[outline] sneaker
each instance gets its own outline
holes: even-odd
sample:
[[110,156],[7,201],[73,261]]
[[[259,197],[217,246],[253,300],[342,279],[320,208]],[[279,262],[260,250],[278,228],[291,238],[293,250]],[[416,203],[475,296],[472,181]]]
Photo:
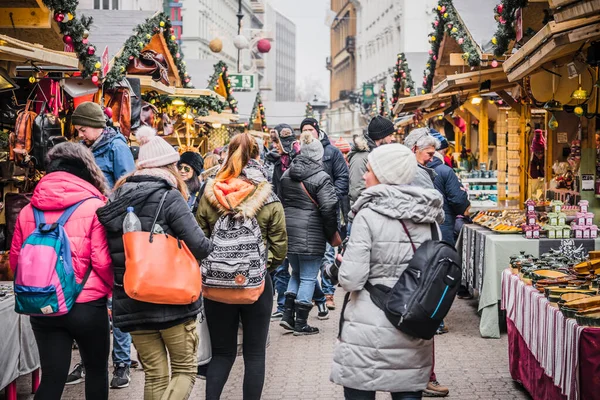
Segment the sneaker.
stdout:
[[132,359],[131,361],[130,368],[135,369],[139,367],[139,362],[136,360]]
[[278,321],[282,319],[283,313],[282,311],[275,311],[271,316],[271,321]]
[[317,305],[318,311],[318,313],[317,318],[320,320],[325,320],[329,319],[329,310],[326,305],[326,303],[321,303]]
[[329,295],[325,295],[326,301],[326,305],[329,310],[335,310],[336,306],[335,307],[334,296],[333,294],[327,294]]
[[208,364],[206,364],[197,367],[197,377],[202,380],[206,380],[207,372],[208,368]]
[[130,368],[125,364],[121,363],[114,366],[113,377],[110,385],[111,389],[116,389],[125,388],[129,386],[131,378],[130,377]]
[[449,332],[448,328],[445,326],[441,326],[436,330],[436,334],[439,335],[441,335]]
[[434,380],[429,382],[426,389],[423,392],[423,397],[446,397],[449,393],[449,389],[446,387],[441,386],[437,380]]
[[73,385],[78,384],[84,381],[85,377],[85,369],[82,363],[77,363],[74,368],[69,374],[66,381],[66,385]]

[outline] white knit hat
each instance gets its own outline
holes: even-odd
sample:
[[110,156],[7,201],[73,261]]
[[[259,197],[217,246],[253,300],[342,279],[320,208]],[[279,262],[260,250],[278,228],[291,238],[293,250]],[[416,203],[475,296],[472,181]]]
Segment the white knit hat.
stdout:
[[137,163],[140,168],[144,168],[161,167],[176,163],[180,160],[180,155],[171,145],[162,138],[156,135],[156,130],[148,126],[143,126],[137,129],[135,136],[140,145],[140,148]]
[[372,170],[379,181],[383,184],[395,185],[408,184],[412,182],[416,174],[417,166],[417,162],[415,156],[409,148],[401,144],[389,144],[376,147],[368,156],[368,160]]

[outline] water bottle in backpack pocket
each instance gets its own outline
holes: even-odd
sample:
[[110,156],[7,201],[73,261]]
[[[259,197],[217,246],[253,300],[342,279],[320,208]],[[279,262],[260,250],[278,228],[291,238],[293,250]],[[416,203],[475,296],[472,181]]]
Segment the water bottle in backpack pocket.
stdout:
[[77,283],[72,261],[69,237],[63,227],[73,213],[85,200],[82,200],[66,209],[59,219],[54,224],[46,224],[43,211],[32,207],[36,226],[35,230],[27,237],[22,246],[15,271],[14,289],[15,297],[15,309],[17,313],[35,316],[60,316],[68,313],[74,304],[92,270],[91,264],[81,283]]

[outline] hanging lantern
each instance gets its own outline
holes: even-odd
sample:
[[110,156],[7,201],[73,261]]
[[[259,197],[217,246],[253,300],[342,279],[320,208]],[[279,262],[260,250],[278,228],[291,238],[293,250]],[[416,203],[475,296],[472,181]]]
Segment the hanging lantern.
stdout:
[[233,39],[233,43],[237,50],[247,49],[249,46],[249,42],[247,38],[243,35],[238,35]]
[[260,53],[267,53],[270,51],[271,47],[271,43],[266,39],[260,39],[257,43],[257,48]]
[[219,53],[221,52],[223,48],[223,44],[221,40],[222,39],[216,38],[209,42],[209,47],[211,51],[215,53]]
[[548,127],[552,130],[557,130],[559,125],[553,113],[552,116],[548,123]]
[[586,100],[588,96],[587,91],[581,88],[583,87],[579,86],[579,88],[572,93],[571,97],[576,100]]

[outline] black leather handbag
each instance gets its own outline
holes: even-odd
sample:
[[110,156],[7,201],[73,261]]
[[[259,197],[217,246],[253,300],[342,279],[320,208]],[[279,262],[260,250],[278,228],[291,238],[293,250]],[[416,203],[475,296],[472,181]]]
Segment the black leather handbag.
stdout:
[[41,111],[35,119],[32,134],[32,139],[33,143],[31,155],[35,160],[36,168],[42,170],[45,168],[46,156],[49,150],[56,144],[67,141],[65,137],[62,136],[62,129],[60,121],[54,114],[46,113],[46,101],[42,105]]

